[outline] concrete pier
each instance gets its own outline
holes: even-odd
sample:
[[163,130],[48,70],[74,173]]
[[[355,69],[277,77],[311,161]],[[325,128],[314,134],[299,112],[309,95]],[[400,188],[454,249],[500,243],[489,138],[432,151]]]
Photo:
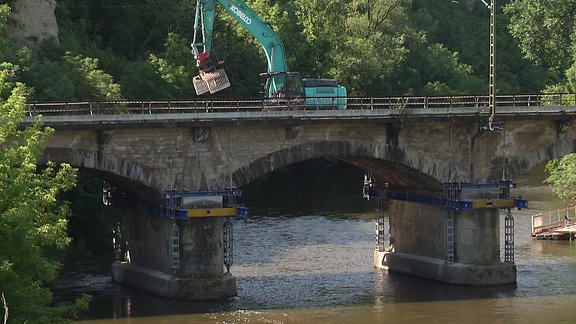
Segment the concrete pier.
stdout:
[[442,259],[421,256],[410,254],[395,252],[384,252],[374,251],[374,258],[376,267],[390,271],[403,273],[451,284],[475,286],[493,286],[511,284],[515,284],[517,274],[516,265],[502,262],[489,265],[481,265],[457,263],[449,263]]
[[391,200],[389,204],[389,217],[391,245],[386,251],[374,251],[374,263],[376,267],[431,279],[446,283],[476,286],[487,286],[511,284],[516,282],[516,267],[514,263],[500,261],[500,238],[499,209],[494,208],[460,211],[454,216],[453,235],[454,242],[453,246],[454,256],[453,260],[448,260],[446,256],[446,228],[445,221],[446,211],[440,206],[403,201]]
[[[133,209],[129,211],[128,221],[129,261],[112,264],[112,279],[117,282],[134,287],[165,297],[186,300],[205,300],[226,298],[236,296],[236,278],[229,273],[225,273],[223,253],[223,229],[222,218],[200,218],[184,220],[169,220],[160,218],[158,214]],[[179,233],[175,240],[172,234],[173,222],[177,222]]]
[[210,300],[227,298],[236,296],[237,292],[236,287],[236,278],[229,273],[217,277],[205,278],[184,278],[132,264],[127,262],[112,264],[112,278],[116,282],[140,289],[167,298],[174,298],[184,300]]

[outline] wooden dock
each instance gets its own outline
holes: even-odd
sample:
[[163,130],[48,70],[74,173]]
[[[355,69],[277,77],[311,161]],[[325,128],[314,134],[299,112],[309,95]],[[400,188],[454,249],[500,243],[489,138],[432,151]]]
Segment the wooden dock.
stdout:
[[576,238],[576,206],[570,207],[549,212],[537,214],[532,216],[532,237],[544,240],[571,240]]

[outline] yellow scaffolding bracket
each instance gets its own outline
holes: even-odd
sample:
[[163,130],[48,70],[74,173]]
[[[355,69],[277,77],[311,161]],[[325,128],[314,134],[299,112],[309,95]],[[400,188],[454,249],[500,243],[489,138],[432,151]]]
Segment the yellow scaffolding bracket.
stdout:
[[492,200],[473,200],[472,203],[472,208],[474,209],[489,208],[512,208],[516,207],[516,201],[513,199],[496,199]]
[[238,212],[238,208],[201,208],[197,209],[187,209],[187,215],[189,218],[210,217],[224,217],[237,216]]

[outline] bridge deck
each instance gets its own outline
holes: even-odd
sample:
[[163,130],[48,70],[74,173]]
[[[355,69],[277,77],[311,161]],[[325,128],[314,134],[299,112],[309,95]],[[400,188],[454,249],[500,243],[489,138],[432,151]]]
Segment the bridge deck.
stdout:
[[[337,105],[319,110],[283,105],[270,105],[260,100],[177,100],[119,101],[53,102],[35,102],[28,104],[28,115],[24,123],[31,123],[37,116],[42,115],[44,124],[59,129],[73,128],[82,129],[102,129],[118,127],[172,127],[176,126],[189,127],[220,125],[285,124],[301,123],[364,123],[383,122],[387,123],[400,122],[467,121],[478,122],[486,121],[491,112],[488,106],[488,96],[437,96],[435,97],[414,97],[346,98],[347,109],[338,109]],[[548,94],[544,95],[499,95],[496,99],[498,121],[535,119],[568,120],[576,118],[576,94]]]

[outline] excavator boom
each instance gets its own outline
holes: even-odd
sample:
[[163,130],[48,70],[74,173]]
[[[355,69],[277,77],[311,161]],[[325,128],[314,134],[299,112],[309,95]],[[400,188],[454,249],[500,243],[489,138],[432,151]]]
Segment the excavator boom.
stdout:
[[217,68],[211,56],[215,13],[217,4],[219,4],[227,11],[260,42],[267,59],[267,72],[261,74],[264,87],[263,92],[265,102],[272,102],[276,105],[291,105],[315,107],[336,107],[343,110],[346,105],[346,89],[330,79],[303,79],[298,72],[288,72],[284,46],[278,35],[269,24],[242,0],[197,0],[192,48],[199,70],[199,75],[194,77],[193,81],[196,93],[200,95],[207,92],[214,93],[230,86],[230,82],[224,69]]
[[217,69],[213,61],[210,53],[212,49],[212,35],[214,24],[215,13],[217,2],[225,9],[259,41],[263,48],[267,58],[268,64],[268,72],[286,72],[287,70],[284,48],[282,41],[266,21],[259,17],[258,14],[243,1],[239,0],[198,0],[197,2],[194,28],[195,32],[194,38],[192,46],[200,73],[193,81],[196,91],[198,95],[208,92],[213,93],[224,89],[230,86],[230,83],[226,73],[223,69]]

